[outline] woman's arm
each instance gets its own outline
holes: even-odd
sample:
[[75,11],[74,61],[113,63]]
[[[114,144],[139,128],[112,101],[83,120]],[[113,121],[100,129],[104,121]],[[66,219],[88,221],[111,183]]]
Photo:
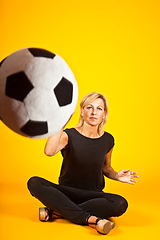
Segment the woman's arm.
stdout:
[[106,154],[105,159],[105,161],[102,168],[103,174],[107,177],[114,180],[118,180],[117,178],[118,172],[115,171],[111,166],[111,157],[113,149],[113,148]]
[[52,156],[59,152],[61,150],[67,145],[68,141],[68,136],[62,129],[61,131],[54,135],[50,137],[49,137],[47,141],[44,149],[44,153],[48,156]]
[[137,173],[133,171],[130,171],[130,169],[124,170],[120,170],[122,171],[116,172],[111,166],[111,158],[113,147],[106,155],[104,164],[102,168],[103,174],[107,177],[111,179],[126,183],[133,184],[135,184],[137,181],[132,178],[138,178]]

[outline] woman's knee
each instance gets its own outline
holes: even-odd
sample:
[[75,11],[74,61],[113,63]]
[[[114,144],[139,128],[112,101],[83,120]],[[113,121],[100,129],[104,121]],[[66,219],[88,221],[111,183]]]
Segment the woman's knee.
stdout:
[[120,196],[120,197],[119,201],[115,210],[117,210],[115,212],[115,216],[120,216],[125,213],[128,207],[128,203],[126,199]]
[[32,177],[28,180],[27,185],[27,186],[32,195],[33,195],[34,189],[37,188],[37,187],[39,183],[40,178],[38,177]]

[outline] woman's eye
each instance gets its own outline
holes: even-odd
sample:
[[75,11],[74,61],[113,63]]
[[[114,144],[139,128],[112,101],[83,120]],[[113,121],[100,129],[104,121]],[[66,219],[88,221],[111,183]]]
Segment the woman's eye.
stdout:
[[92,109],[92,107],[90,106],[88,106],[87,109]]
[[98,110],[102,111],[102,108],[98,108]]

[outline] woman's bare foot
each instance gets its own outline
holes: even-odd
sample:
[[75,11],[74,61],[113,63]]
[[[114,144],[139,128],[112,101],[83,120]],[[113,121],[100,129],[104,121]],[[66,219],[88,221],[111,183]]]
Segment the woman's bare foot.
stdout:
[[42,221],[46,222],[52,219],[58,219],[63,217],[59,214],[55,212],[54,212],[48,208],[46,207],[41,207],[43,208],[39,208],[39,220]]
[[49,210],[47,208],[45,211],[45,221],[48,221],[50,217],[49,214]]
[[[88,220],[88,223],[90,227],[95,228],[96,228],[96,223],[96,222],[98,218],[94,216],[90,216]],[[95,224],[95,225],[93,224],[94,222]],[[91,223],[91,224],[90,225],[90,223]]]
[[[48,221],[51,219],[58,219],[63,217],[59,216],[61,215],[55,212],[52,212],[52,211],[47,208],[45,210],[45,220]],[[51,213],[49,212],[51,211]]]

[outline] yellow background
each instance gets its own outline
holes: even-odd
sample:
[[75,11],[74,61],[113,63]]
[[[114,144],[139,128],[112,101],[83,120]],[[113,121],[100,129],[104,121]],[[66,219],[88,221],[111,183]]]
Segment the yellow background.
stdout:
[[[78,103],[85,94],[92,91],[97,91],[106,95],[109,103],[109,117],[105,129],[115,137],[115,146],[112,159],[112,166],[118,171],[124,168],[137,171],[140,177],[137,184],[133,186],[116,182],[106,179],[106,191],[120,194],[127,198],[130,207],[123,217],[114,219],[116,227],[107,237],[114,239],[137,239],[159,237],[158,229],[160,225],[159,216],[160,212],[159,205],[159,175],[160,161],[159,142],[160,129],[159,125],[160,117],[159,107],[160,103],[160,66],[160,0],[136,0],[132,1],[122,0],[80,0],[58,1],[52,0],[40,1],[0,0],[0,61],[14,51],[26,47],[38,47],[47,49],[60,55],[70,66],[76,78],[79,89],[79,96]],[[43,152],[46,139],[38,140],[30,139],[17,135],[0,122],[0,235],[0,239],[4,240],[13,239],[43,239],[48,238],[87,239],[103,237],[88,227],[74,225],[64,220],[59,220],[54,223],[42,223],[38,221],[38,208],[42,206],[38,201],[30,196],[26,186],[27,180],[34,175],[40,176],[52,181],[57,182],[62,159],[60,153],[52,158],[46,157]],[[75,113],[68,125],[69,128],[77,124],[79,113],[78,104]]]

